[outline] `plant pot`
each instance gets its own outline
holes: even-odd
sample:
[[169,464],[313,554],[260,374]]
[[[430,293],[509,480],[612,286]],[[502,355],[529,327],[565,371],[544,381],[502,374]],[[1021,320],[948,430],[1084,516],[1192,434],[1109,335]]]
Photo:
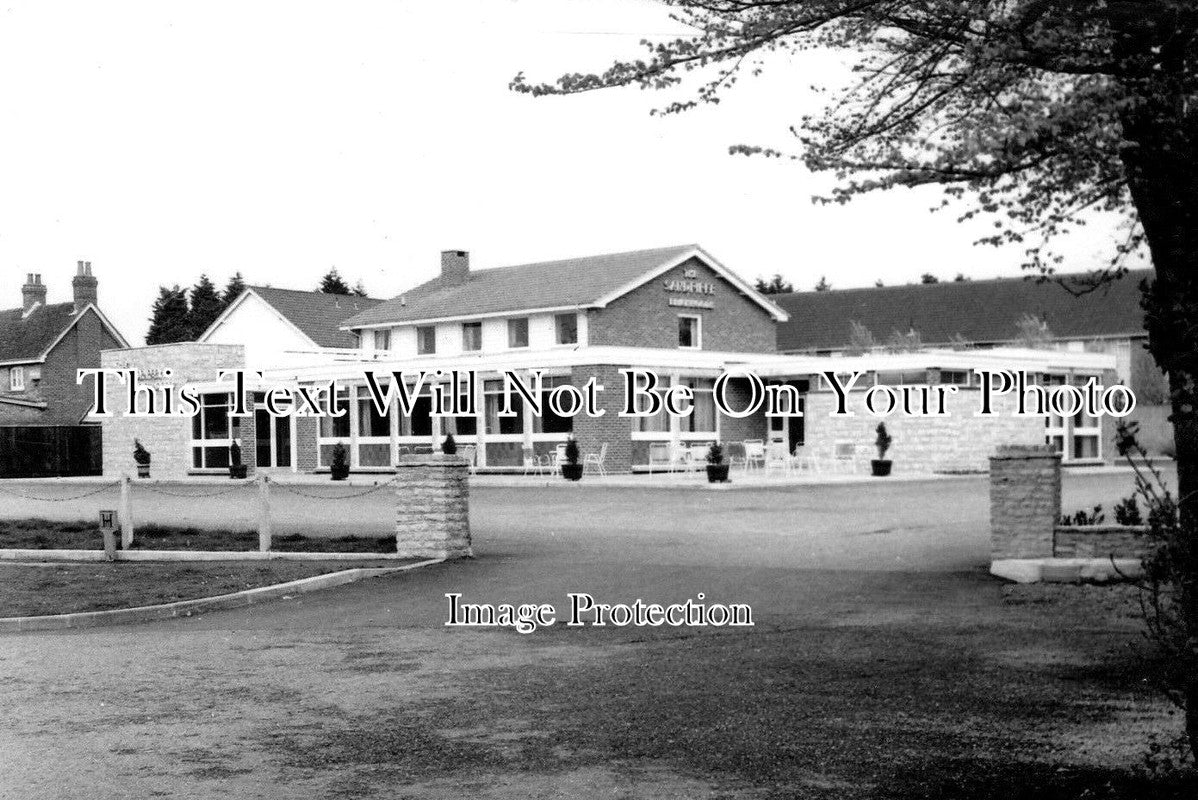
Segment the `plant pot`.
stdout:
[[248,467],[246,464],[238,464],[236,465],[230,465],[229,470],[229,475],[231,479],[244,479],[247,477]]
[[349,466],[340,468],[332,467],[330,470],[332,480],[337,481],[342,481],[347,479],[349,474]]
[[561,464],[561,473],[565,479],[573,481],[579,481],[583,474],[584,464]]
[[140,478],[150,478],[150,463],[143,464],[139,463],[137,466],[137,476]]
[[872,459],[871,466],[872,475],[876,477],[883,477],[891,475],[892,460]]
[[730,465],[726,463],[718,464],[707,464],[706,467],[707,476],[709,483],[726,483],[728,479]]

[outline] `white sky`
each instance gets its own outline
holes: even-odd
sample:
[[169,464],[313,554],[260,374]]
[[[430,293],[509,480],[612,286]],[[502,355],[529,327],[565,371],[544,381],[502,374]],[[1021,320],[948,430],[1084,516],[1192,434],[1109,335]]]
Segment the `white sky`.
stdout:
[[[159,284],[191,284],[204,271],[220,286],[239,269],[249,282],[308,289],[334,264],[351,283],[361,277],[372,296],[391,296],[436,274],[440,249],[468,249],[477,268],[696,241],[747,278],[779,272],[806,290],[825,274],[834,287],[915,281],[926,270],[948,279],[960,271],[975,278],[1018,274],[1021,254],[971,246],[981,229],[958,226],[952,213],[927,213],[939,195],[902,191],[833,207],[814,206],[809,197],[830,185],[792,162],[728,156],[730,143],[787,144],[787,127],[818,102],[807,86],[844,77],[836,58],[823,55],[781,61],[762,79],[743,81],[725,103],[675,118],[648,116],[665,97],[632,89],[574,97],[534,99],[509,92],[508,81],[521,69],[534,81],[603,68],[615,56],[637,54],[639,38],[683,32],[650,0],[440,0],[436,2],[10,2],[0,16],[0,307],[16,307],[26,272],[42,272],[52,302],[68,299],[76,259],[89,259],[100,282],[101,305],[131,340],[141,341]],[[1092,226],[1067,267],[1086,270],[1103,258],[1107,229]]]

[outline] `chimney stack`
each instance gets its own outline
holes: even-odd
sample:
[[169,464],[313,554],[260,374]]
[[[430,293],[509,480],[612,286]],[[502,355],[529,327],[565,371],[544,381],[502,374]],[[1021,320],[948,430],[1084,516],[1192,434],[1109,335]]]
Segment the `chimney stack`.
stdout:
[[446,285],[460,285],[466,282],[469,274],[469,252],[462,250],[447,250],[441,252],[441,275],[442,283]]
[[37,305],[46,305],[47,291],[40,274],[28,273],[26,283],[22,288],[23,306],[23,316],[27,316]]
[[77,273],[72,282],[75,312],[80,311],[89,304],[97,303],[98,297],[98,281],[92,274],[91,261],[77,261]]

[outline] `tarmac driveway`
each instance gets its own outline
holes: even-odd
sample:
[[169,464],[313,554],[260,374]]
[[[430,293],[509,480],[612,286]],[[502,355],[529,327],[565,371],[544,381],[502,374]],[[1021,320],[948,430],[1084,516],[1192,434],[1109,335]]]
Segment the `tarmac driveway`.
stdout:
[[[1037,781],[1136,761],[1146,732],[1166,720],[1163,704],[1137,681],[1108,679],[1138,635],[1134,624],[1047,616],[1036,605],[1009,606],[1001,583],[985,575],[987,491],[984,477],[911,483],[720,492],[590,488],[476,489],[471,510],[478,558],[246,609],[150,625],[0,638],[0,798],[186,797],[191,798],[403,797],[556,798],[561,797],[688,798],[977,796],[962,780]],[[751,629],[545,628],[534,633],[446,628],[448,591],[472,602],[551,603],[563,609],[569,591],[587,591],[603,602],[678,602],[704,593],[709,601],[750,603],[756,625]],[[1070,476],[1064,507],[1107,504],[1128,493],[1129,475]]]

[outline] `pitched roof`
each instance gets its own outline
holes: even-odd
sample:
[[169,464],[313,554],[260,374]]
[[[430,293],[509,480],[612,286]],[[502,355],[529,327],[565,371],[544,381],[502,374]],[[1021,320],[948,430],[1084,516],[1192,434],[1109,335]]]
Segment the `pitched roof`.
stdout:
[[341,329],[342,323],[350,316],[374,307],[383,302],[379,299],[349,295],[337,295],[314,291],[293,290],[262,286],[249,286],[246,291],[252,291],[271,306],[320,347],[339,348],[351,348],[356,346],[355,336]]
[[23,308],[0,310],[0,362],[19,361],[39,361],[45,352],[76,319],[74,303],[68,302],[38,306],[27,317],[23,317]]
[[477,316],[537,309],[601,306],[615,294],[632,287],[655,271],[666,267],[691,254],[697,255],[734,283],[738,282],[761,303],[770,305],[694,244],[641,250],[471,271],[463,284],[446,284],[439,276],[348,320],[346,325],[359,327],[467,316]]
[[1011,341],[1017,337],[1016,322],[1027,313],[1041,318],[1057,338],[1079,339],[1143,334],[1143,313],[1140,306],[1140,280],[1151,275],[1151,270],[1133,270],[1116,281],[1076,297],[1056,282],[1014,278],[808,292],[774,295],[772,299],[790,313],[789,321],[778,326],[778,351],[837,350],[849,345],[853,320],[861,323],[882,341],[895,331],[916,330],[925,344],[949,344],[958,334],[967,341],[983,343]]

